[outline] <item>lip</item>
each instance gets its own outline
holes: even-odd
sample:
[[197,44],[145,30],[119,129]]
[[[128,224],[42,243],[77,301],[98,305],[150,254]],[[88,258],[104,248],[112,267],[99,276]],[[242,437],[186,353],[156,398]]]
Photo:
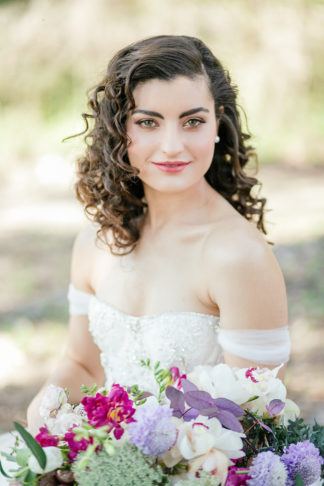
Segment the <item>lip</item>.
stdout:
[[190,164],[190,162],[176,161],[167,161],[165,162],[152,162],[158,169],[164,172],[181,172],[186,166]]

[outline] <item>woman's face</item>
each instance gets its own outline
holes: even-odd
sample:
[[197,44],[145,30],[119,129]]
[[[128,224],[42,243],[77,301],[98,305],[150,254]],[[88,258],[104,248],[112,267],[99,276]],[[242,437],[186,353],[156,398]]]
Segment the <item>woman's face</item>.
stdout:
[[167,192],[180,191],[199,183],[209,168],[213,157],[217,127],[214,102],[205,78],[201,76],[192,79],[183,76],[179,76],[170,81],[155,79],[137,85],[133,93],[135,104],[134,110],[129,114],[126,126],[128,135],[131,141],[128,147],[128,156],[131,165],[139,169],[139,177],[145,185],[159,191]]

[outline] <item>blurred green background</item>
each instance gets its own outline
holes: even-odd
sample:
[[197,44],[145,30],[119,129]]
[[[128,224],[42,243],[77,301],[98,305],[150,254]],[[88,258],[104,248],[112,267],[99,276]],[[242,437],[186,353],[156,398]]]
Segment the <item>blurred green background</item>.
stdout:
[[245,108],[259,157],[263,193],[268,199],[267,227],[287,283],[293,350],[286,379],[290,397],[297,401],[308,421],[315,417],[324,424],[323,355],[324,327],[324,143],[322,135],[324,126],[323,94],[324,64],[324,3],[316,0],[176,0],[0,0],[0,7],[0,226],[0,311],[0,431],[10,430],[12,419],[23,419],[26,405],[38,388],[63,348],[67,319],[66,291],[68,286],[70,253],[75,234],[85,222],[81,207],[75,201],[73,191],[73,166],[75,158],[83,149],[81,137],[61,144],[62,139],[83,129],[82,112],[86,111],[86,91],[101,77],[112,54],[118,49],[138,39],[164,33],[193,35],[203,39],[229,70],[240,91],[240,104]]

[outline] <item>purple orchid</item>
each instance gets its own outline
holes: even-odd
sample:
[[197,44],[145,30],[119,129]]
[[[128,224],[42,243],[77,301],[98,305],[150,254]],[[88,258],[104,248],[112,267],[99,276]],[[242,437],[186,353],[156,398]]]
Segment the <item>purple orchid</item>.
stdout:
[[[186,421],[190,421],[194,419],[199,415],[207,416],[208,418],[212,418],[216,417],[221,423],[223,427],[238,432],[242,432],[243,430],[238,418],[245,414],[243,409],[230,400],[223,398],[214,399],[208,392],[201,391],[192,383],[186,379],[181,380],[183,392],[172,386],[166,387],[166,397],[170,400],[173,411],[173,415]],[[187,404],[190,408],[186,409]]]
[[286,404],[282,401],[278,399],[273,399],[266,407],[266,409],[268,413],[271,418],[275,417],[275,416],[280,414],[280,413],[283,409],[285,405]]

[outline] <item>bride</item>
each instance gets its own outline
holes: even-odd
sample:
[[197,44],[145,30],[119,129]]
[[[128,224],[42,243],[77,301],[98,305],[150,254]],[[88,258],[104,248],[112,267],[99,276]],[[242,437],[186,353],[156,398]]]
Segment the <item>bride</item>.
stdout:
[[106,76],[93,90],[89,103],[90,113],[83,114],[86,124],[86,154],[78,160],[76,192],[92,222],[76,238],[73,251],[69,295],[71,317],[65,356],[28,408],[28,428],[35,433],[41,424],[39,408],[46,386],[50,383],[69,388],[71,402],[81,400],[80,384],[118,383],[124,385],[137,383],[142,389],[149,390],[154,386],[140,363],[141,359],[159,360],[162,367],[177,366],[185,373],[198,364],[214,364],[220,361],[239,367],[258,365],[272,367],[288,360],[289,346],[285,285],[277,262],[263,235],[264,199],[259,198],[255,190],[258,180],[244,173],[244,168],[254,154],[247,134],[243,132],[237,107],[237,91],[221,64],[200,39],[184,36],[157,36],[133,44],[119,51],[109,64]]

